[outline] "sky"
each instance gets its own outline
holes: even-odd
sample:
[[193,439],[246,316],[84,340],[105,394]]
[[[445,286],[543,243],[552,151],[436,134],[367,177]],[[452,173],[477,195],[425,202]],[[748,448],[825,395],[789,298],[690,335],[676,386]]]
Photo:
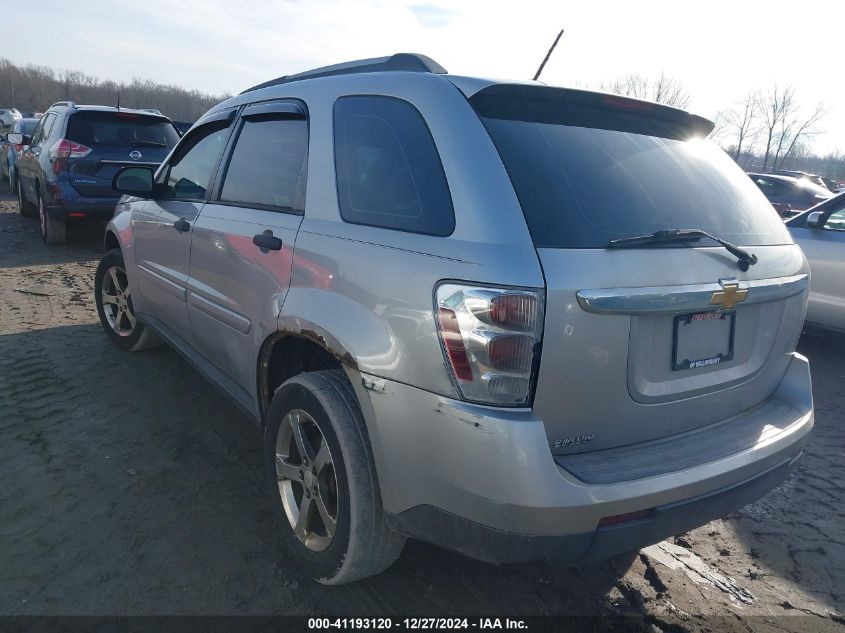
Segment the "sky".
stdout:
[[547,84],[592,86],[632,72],[656,77],[663,72],[682,81],[690,94],[689,110],[710,118],[734,105],[751,90],[770,88],[774,82],[795,87],[798,100],[808,111],[822,100],[829,110],[812,148],[820,153],[845,148],[845,85],[840,42],[845,5],[839,0],[823,0],[811,3],[746,0],[630,0],[610,1],[468,0],[448,2],[433,0],[119,0],[14,2],[14,9],[4,10],[4,35],[0,55],[13,61],[77,70],[105,79],[126,80],[138,77],[213,93],[234,93],[268,79],[342,61],[405,52],[425,53],[454,74],[530,80],[559,29],[566,31],[541,77]]

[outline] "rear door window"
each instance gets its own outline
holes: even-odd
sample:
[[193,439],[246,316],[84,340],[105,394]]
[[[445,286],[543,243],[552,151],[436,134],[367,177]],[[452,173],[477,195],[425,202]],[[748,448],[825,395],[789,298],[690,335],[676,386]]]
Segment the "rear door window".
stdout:
[[100,145],[130,148],[172,148],[179,140],[178,134],[173,126],[167,119],[127,112],[106,112],[84,111],[73,114],[70,118],[65,136],[70,140],[83,145],[94,148]]
[[244,120],[227,168],[220,196],[220,201],[254,207],[296,211],[304,211],[306,164],[308,141],[307,121],[302,118],[285,118],[271,115],[267,118],[256,120]]
[[455,221],[451,197],[441,162],[431,134],[421,114],[408,102],[394,98],[379,96],[350,96],[336,100],[334,111],[335,162],[340,212],[343,219],[347,222],[417,233],[444,236],[453,233]]
[[590,93],[546,88],[504,86],[485,99],[484,90],[471,99],[500,154],[520,202],[536,247],[556,248],[605,248],[610,241],[672,228],[692,228],[706,230],[722,238],[745,245],[790,244],[791,239],[781,220],[757,187],[722,149],[702,137],[701,121],[677,110]]

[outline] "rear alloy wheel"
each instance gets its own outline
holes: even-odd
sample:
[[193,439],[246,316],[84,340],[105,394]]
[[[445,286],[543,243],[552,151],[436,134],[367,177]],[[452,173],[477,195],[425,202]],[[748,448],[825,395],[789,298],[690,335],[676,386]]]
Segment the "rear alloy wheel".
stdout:
[[21,181],[18,178],[16,188],[18,197],[19,213],[24,217],[33,217],[35,214],[35,208],[27,202],[24,195]]
[[297,562],[311,577],[324,584],[342,584],[379,573],[391,565],[401,553],[405,538],[387,526],[379,485],[362,415],[351,384],[343,370],[334,369],[303,373],[289,379],[276,391],[266,417],[264,441],[266,471],[271,494],[285,534],[285,543]]
[[64,244],[66,241],[66,222],[49,217],[43,197],[39,191],[38,196],[38,210],[41,229],[42,240],[48,244]]
[[162,342],[144,324],[138,321],[135,315],[131,290],[122,255],[120,249],[114,249],[105,255],[98,266],[95,276],[95,302],[102,327],[111,340],[120,348],[131,351],[138,351],[158,346]]
[[337,526],[338,504],[338,491],[331,451],[322,433],[314,420],[305,410],[293,409],[286,414],[279,429],[276,446],[276,468],[279,490],[285,513],[295,536],[311,551],[319,552],[325,550],[331,543]]

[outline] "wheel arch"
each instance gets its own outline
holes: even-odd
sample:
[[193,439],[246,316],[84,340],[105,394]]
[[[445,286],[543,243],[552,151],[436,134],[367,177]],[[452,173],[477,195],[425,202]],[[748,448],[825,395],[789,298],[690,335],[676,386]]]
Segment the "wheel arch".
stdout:
[[330,334],[318,325],[298,318],[283,316],[279,318],[278,329],[265,338],[259,350],[257,365],[257,397],[262,424],[275,391],[284,381],[293,376],[303,372],[337,368],[344,369],[352,381],[361,381],[357,364],[352,355]]
[[104,236],[104,250],[107,252],[116,248],[121,248],[120,242],[115,230],[114,231],[110,226],[106,228]]
[[[303,372],[338,368],[343,370],[350,383],[366,427],[362,431],[372,453],[379,481],[386,468],[383,458],[377,422],[369,391],[377,388],[361,371],[353,355],[329,332],[313,322],[300,318],[282,315],[279,319],[278,330],[266,337],[261,346],[258,357],[257,378],[258,404],[262,428],[266,423],[266,414],[275,391],[288,378]],[[305,361],[284,359],[292,350],[295,355],[301,351],[307,355]],[[284,368],[285,360],[291,365],[279,372],[280,362]]]

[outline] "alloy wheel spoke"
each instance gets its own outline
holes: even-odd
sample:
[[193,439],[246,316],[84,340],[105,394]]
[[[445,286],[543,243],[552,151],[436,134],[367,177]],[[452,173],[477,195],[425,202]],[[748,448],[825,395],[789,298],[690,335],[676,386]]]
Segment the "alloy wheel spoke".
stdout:
[[326,465],[331,463],[331,457],[328,446],[325,440],[323,440],[322,444],[313,461],[316,469],[319,474]]
[[336,528],[336,520],[330,514],[325,504],[323,497],[322,491],[316,496],[316,506],[326,530],[326,533],[329,538],[333,538]]
[[298,414],[291,416],[291,425],[294,439],[300,455],[303,460],[313,461],[315,456],[314,451],[308,438],[305,434],[304,426],[301,421]]
[[298,467],[287,462],[285,456],[278,454],[276,456],[276,471],[279,480],[283,480],[300,481],[300,471]]
[[118,294],[120,293],[122,289],[118,281],[117,272],[116,268],[113,267],[109,269],[109,273],[113,284],[115,292]]
[[299,510],[299,516],[294,531],[298,538],[304,542],[310,532],[311,516],[314,505],[313,497],[303,495]]

